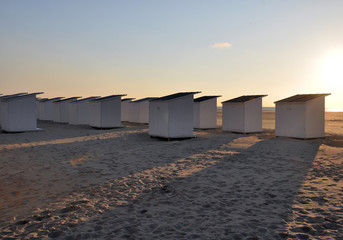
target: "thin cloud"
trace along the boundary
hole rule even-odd
[[[212,45],[212,48],[231,48],[232,46],[232,44],[228,42],[219,42],[221,43],[216,43]]]

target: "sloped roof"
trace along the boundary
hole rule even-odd
[[[274,102],[277,103],[295,102],[306,102],[319,97],[324,97],[332,94],[328,93],[325,93],[327,94],[298,94],[281,100]]]
[[[137,103],[145,101],[150,101],[158,98],[154,97],[147,97],[145,98],[133,101],[131,102],[133,103]]]
[[[60,100],[65,97],[56,97],[54,98],[49,98],[51,99],[47,98],[43,100],[42,99],[38,100],[41,102],[56,101]]]
[[[54,97],[56,98],[51,98],[45,101],[57,101],[62,99],[65,97]]]
[[[76,99],[81,98],[79,95],[78,97],[74,97],[66,98],[55,101],[53,102],[60,102],[72,100],[78,100]]]
[[[177,93],[169,95],[163,97],[157,98],[151,101],[167,101],[182,97],[189,95],[193,95],[198,93],[202,93],[200,92],[181,92]]]
[[[1,100],[7,98],[15,96],[25,95],[29,93],[26,92],[25,93],[21,93],[6,95],[0,96],[0,98]]]
[[[221,97],[221,95],[216,95],[218,96],[204,96],[197,98],[194,99],[194,102],[200,102],[215,98]]]
[[[93,97],[89,97],[75,100],[76,101],[72,101],[72,102],[76,102],[89,101],[95,99],[100,98],[100,96],[91,96]]]
[[[15,99],[20,98],[27,97],[35,95],[35,96],[41,94],[45,93],[43,92],[35,92],[37,93],[23,94],[17,94],[4,96],[0,99],[3,101],[6,101]]]
[[[126,94],[118,94],[116,95],[111,95],[103,97],[93,99],[90,101],[100,101],[107,100],[111,98],[119,97],[126,96]]]
[[[130,101],[136,98],[123,98],[125,99],[121,99],[121,101]]]
[[[261,98],[266,96],[268,95],[245,95],[235,98],[222,102],[223,103],[241,103],[253,100],[259,98]]]

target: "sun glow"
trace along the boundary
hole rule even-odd
[[[328,56],[324,61],[322,70],[321,77],[324,82],[325,85],[329,87],[343,87],[343,51],[339,52],[337,52]]]

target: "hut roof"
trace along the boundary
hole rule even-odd
[[[18,96],[28,94],[26,91],[25,93],[21,93],[6,95],[0,96],[0,100],[10,97],[14,96]]]
[[[167,101],[182,97],[189,95],[193,95],[198,93],[202,93],[200,92],[181,92],[177,93],[169,95],[163,97],[157,98],[151,101]]]
[[[145,101],[151,101],[158,98],[155,97],[147,97],[145,98],[133,101],[133,103],[137,103]]]
[[[39,101],[41,102],[56,101],[60,100],[65,97],[56,97],[54,98],[49,98],[42,100]]]
[[[123,98],[125,99],[121,99],[121,101],[130,101],[136,98]]]
[[[4,96],[0,99],[3,101],[7,101],[19,98],[20,98],[36,95],[42,94],[45,92],[35,92],[37,93],[23,94],[17,94]]]
[[[316,98],[320,97],[324,97],[332,94],[328,93],[325,93],[327,94],[298,94],[281,100],[274,102],[277,103],[295,102],[300,102],[300,103],[309,101]]]
[[[93,97],[89,97],[75,100],[76,101],[71,101],[73,102],[77,102],[88,101],[93,100],[101,97],[99,96],[91,96]]]
[[[261,98],[266,96],[268,95],[245,95],[235,98],[222,102],[223,103],[241,103],[253,100],[259,98]]]
[[[119,97],[126,96],[126,94],[118,94],[116,95],[111,95],[103,97],[93,99],[90,101],[102,101],[107,100],[113,98]]]
[[[204,96],[194,99],[194,102],[200,102],[215,98],[221,97],[221,95],[216,95],[218,96]]]
[[[78,100],[76,99],[81,98],[79,95],[78,97],[74,97],[66,98],[55,101],[53,102],[60,102],[72,100]]]

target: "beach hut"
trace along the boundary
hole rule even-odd
[[[300,94],[284,99],[275,102],[276,106],[275,115],[275,135],[280,136],[298,138],[304,139],[325,137],[325,97],[331,94]]]
[[[216,128],[217,126],[217,98],[221,96],[203,96],[198,98],[194,99],[193,110],[193,124],[194,128],[205,129]]]
[[[38,92],[40,93],[35,93],[18,95],[14,95],[5,97],[1,99],[1,125],[3,130],[9,132],[14,132],[37,131],[36,105],[36,97],[38,94],[42,94],[42,92]]]
[[[62,97],[55,97],[57,98],[52,98],[43,100],[40,102],[43,106],[42,112],[41,115],[41,120],[46,121],[53,121],[53,104],[54,102],[62,99]]]
[[[37,98],[36,102],[37,118],[37,119],[42,120],[42,119],[44,115],[45,108],[44,107],[44,101],[48,99],[49,98]]]
[[[69,114],[69,124],[81,125],[84,124],[89,124],[90,114],[90,110],[91,100],[98,98],[100,97],[98,96],[92,96],[94,97],[90,97],[73,101],[70,103]]]
[[[242,133],[262,132],[262,98],[268,95],[245,95],[233,99],[222,102],[222,127],[223,131],[228,131]]]
[[[69,121],[69,108],[70,102],[77,100],[77,99],[81,97],[71,97],[69,98],[61,99],[53,102],[53,121],[59,123],[68,123]]]
[[[12,96],[18,96],[27,94],[27,92],[23,92],[25,93],[20,93],[8,95],[1,95],[0,98],[0,128],[1,126],[1,100]]]
[[[126,98],[121,100],[121,121],[130,121],[130,117],[132,116],[131,111],[132,113],[132,106],[131,104],[133,99],[136,99],[134,98]]]
[[[48,98],[44,98],[36,97],[36,117],[38,120],[42,120],[41,119],[43,108],[41,102],[47,99]]]
[[[151,101],[157,98],[152,97],[148,97],[146,98],[145,98],[134,101],[131,102],[131,107],[130,116],[129,118],[130,122],[139,123],[149,123],[149,109],[150,101]]]
[[[124,94],[120,95],[113,95],[95,99],[91,100],[90,105],[90,123],[89,121],[90,126],[98,128],[110,128],[121,127],[121,97],[126,95]]]
[[[193,137],[193,95],[201,92],[181,92],[174,94],[155,99],[150,101],[149,110],[149,135],[153,137],[159,137],[171,139],[172,138],[188,138]]]

